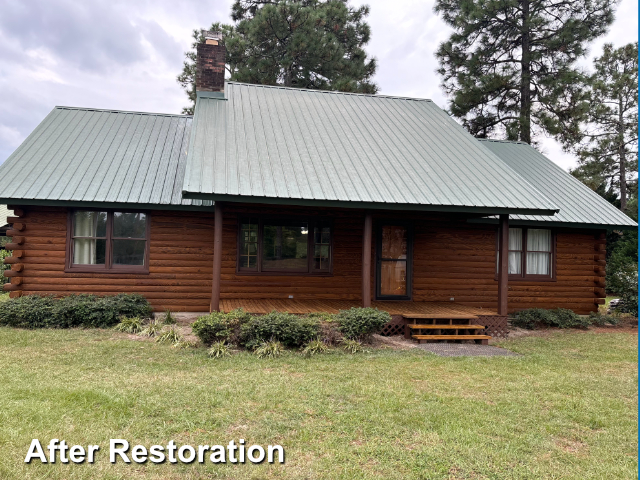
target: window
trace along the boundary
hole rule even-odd
[[[68,269],[76,271],[123,271],[141,273],[148,273],[148,214],[140,212],[116,212],[85,210],[77,210],[70,215],[69,236]]]
[[[239,227],[238,258],[238,272],[247,272],[273,274],[331,274],[332,248],[331,227],[327,222],[315,219],[246,218],[241,220]]]
[[[509,228],[508,263],[508,273],[511,279],[552,279],[554,275],[554,237],[550,229],[526,228]],[[497,269],[499,262],[499,251],[497,254]]]

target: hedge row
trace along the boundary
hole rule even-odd
[[[80,294],[67,296],[59,299],[49,296],[30,295],[8,300],[0,305],[0,325],[22,328],[63,328],[80,327],[103,328],[110,327],[118,323],[121,316],[146,318],[151,315],[152,309],[149,303],[141,294],[121,294],[101,297],[94,295]]]

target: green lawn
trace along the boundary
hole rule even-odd
[[[109,331],[89,330],[55,331],[23,331],[0,327],[0,479],[139,479],[210,479],[217,478],[350,479],[626,479],[637,478],[637,336],[626,333],[561,332],[542,337],[526,337],[502,343],[523,357],[442,358],[416,351],[377,350],[370,354],[336,354],[307,358],[294,354],[275,360],[260,360],[246,353],[222,360],[209,360],[202,350],[178,350],[159,344],[128,340]],[[107,456],[109,438],[125,438],[133,444],[164,444],[173,438],[178,444],[219,444],[244,438],[248,444],[282,444],[286,450],[286,465],[137,465],[109,464]],[[103,450],[93,465],[27,465],[22,462],[33,437],[47,443],[52,438],[64,439],[71,444],[100,444]]]

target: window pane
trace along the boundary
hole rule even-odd
[[[104,265],[106,256],[106,240],[102,239],[79,239],[77,238],[73,240],[73,264],[84,265]]]
[[[308,271],[307,257],[308,233],[308,228],[306,223],[272,224],[265,223],[263,229],[263,251],[262,268],[265,270],[278,271]]]
[[[113,240],[113,265],[137,265],[139,266],[144,265],[145,253],[145,248],[146,240]]]
[[[258,235],[258,223],[250,220],[249,221],[241,224],[240,231],[240,252],[239,267],[245,269],[257,269]]]
[[[526,274],[545,275],[550,275],[550,265],[551,255],[548,253],[527,253],[526,260]]]
[[[527,234],[527,251],[532,251],[551,252],[551,231],[544,229],[528,229]]]
[[[387,296],[407,296],[406,277],[407,268],[406,261],[403,260],[399,261],[381,261],[380,295]]]
[[[330,245],[316,245],[314,251],[314,270],[329,270],[330,266]]]
[[[522,251],[523,242],[522,241],[522,228],[509,228],[509,250]]]
[[[146,238],[146,223],[147,219],[145,213],[129,213],[115,212],[113,220],[113,237],[128,238]]]
[[[521,271],[522,261],[522,253],[518,252],[509,252],[508,256],[509,260],[508,271],[509,274],[521,274],[522,270]]]
[[[382,258],[391,259],[406,259],[407,247],[407,228],[400,226],[382,226],[382,244],[381,246]]]
[[[74,214],[74,231],[73,236],[90,237],[106,237],[106,226],[107,214],[106,212],[84,211],[76,211]]]

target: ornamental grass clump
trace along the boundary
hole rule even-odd
[[[306,356],[310,356],[327,353],[329,350],[329,346],[320,339],[316,339],[307,343],[303,348],[302,353]]]
[[[232,345],[229,344],[224,341],[219,341],[212,343],[210,348],[208,349],[207,353],[210,358],[218,359],[224,357],[231,356]]]
[[[352,339],[344,339],[341,343],[343,349],[352,354],[368,352],[367,351],[362,343],[362,342]]]
[[[162,323],[166,325],[172,325],[177,324],[177,320],[175,316],[171,311],[167,309],[164,313],[162,320]]]
[[[259,358],[273,358],[278,357],[284,355],[285,351],[285,347],[280,341],[274,340],[263,342],[254,350],[254,354]]]
[[[160,320],[156,319],[148,322],[140,333],[141,336],[150,337],[157,337],[160,333],[164,325]]]
[[[367,339],[370,335],[379,331],[387,323],[391,320],[391,315],[387,312],[372,308],[359,308],[355,307],[348,310],[342,310],[336,316],[336,320],[339,326],[339,330],[346,339],[358,340],[362,341]]]
[[[157,343],[171,344],[175,344],[184,340],[182,336],[175,326],[169,326],[163,328],[160,333],[156,338]]]
[[[122,317],[120,322],[113,328],[119,332],[133,334],[137,334],[142,332],[144,327],[144,323],[142,319],[138,317]]]

